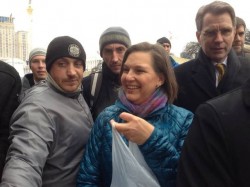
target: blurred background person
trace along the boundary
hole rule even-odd
[[[180,64],[176,62],[173,58],[172,56],[171,58],[171,53],[170,53],[172,45],[171,44],[170,40],[168,38],[164,37],[160,38],[157,40],[158,45],[159,44],[162,45],[169,56],[171,64],[173,68],[179,65]]]
[[[244,47],[246,34],[246,26],[245,22],[242,18],[238,17],[236,17],[236,32],[233,43],[233,48],[237,54],[237,55],[246,57],[250,59],[250,49],[248,49]]]
[[[31,68],[32,73],[29,73],[25,75],[22,79],[22,89],[21,98],[24,97],[24,93],[26,90],[30,88],[34,85],[38,83],[42,80],[45,80],[47,76],[46,65],[45,60],[46,54],[46,50],[42,48],[34,48],[34,49],[30,51],[29,56],[29,61],[28,59],[30,70]]]

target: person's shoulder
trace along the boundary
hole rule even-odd
[[[34,82],[33,75],[33,73],[28,73],[27,75],[26,73],[22,79],[22,83],[24,87],[25,84],[28,84],[28,88],[30,88],[31,87],[30,82]]]
[[[84,76],[82,80],[83,94],[86,100],[86,96],[90,93],[91,75],[89,75],[85,77]]]
[[[105,116],[112,116],[120,112],[121,110],[122,109],[115,104],[108,106],[105,108],[103,110],[100,114],[102,114],[103,118]]]
[[[83,84],[85,84],[91,80],[91,78],[92,74],[90,74],[84,77],[83,78]]]
[[[184,108],[180,107],[177,106],[172,104],[168,104],[168,109],[165,113],[164,115],[166,120],[167,118],[168,120],[175,128],[180,129],[188,129],[191,124],[193,120],[194,114],[190,111]]]
[[[116,120],[122,111],[121,112],[121,108],[120,108],[115,105],[110,105],[112,106],[109,106],[103,109],[103,110],[97,117],[95,121],[97,123],[101,123],[105,122],[106,123],[110,123],[108,122],[112,119]]]
[[[0,61],[0,72],[6,74],[7,74],[13,77],[20,77],[19,74],[16,69],[12,66],[2,61]]]
[[[168,105],[170,113],[175,115],[179,117],[191,116],[192,118],[193,114],[191,111],[190,111],[182,107],[177,106],[173,104],[170,104]]]
[[[175,72],[186,70],[189,69],[194,65],[197,60],[198,59],[190,59],[190,60],[178,65],[178,67],[177,65],[174,69]]]
[[[242,96],[243,86],[237,88],[225,93],[211,99],[207,101],[200,105],[204,106],[202,107],[206,106],[211,108],[216,111],[234,110],[238,110],[234,108],[240,104],[242,104]],[[199,108],[198,106],[197,110]]]
[[[24,78],[29,79],[27,80],[33,79],[33,73],[28,73],[24,75]]]
[[[247,62],[248,61],[249,63],[249,57],[248,59],[246,55],[240,55],[238,56],[237,56],[240,62]]]
[[[42,82],[38,82],[40,83],[36,85],[25,91],[25,95],[23,99],[22,98],[22,102],[24,100],[28,100],[26,99],[33,101],[44,100],[46,102],[51,99],[49,98],[51,94],[45,93],[48,92],[53,92],[51,93],[56,92],[52,89],[50,89],[46,82],[47,81],[40,81]]]
[[[83,81],[82,81],[84,86],[87,85],[89,86],[91,82],[92,81],[93,81],[95,74],[101,75],[102,72],[100,71],[96,71],[98,72],[92,72],[88,75],[84,77],[83,76]]]
[[[174,72],[176,76],[177,81],[183,81],[188,79],[191,78],[191,74],[193,73],[193,69],[195,68],[196,64],[200,64],[195,62],[198,60],[194,59],[191,59],[193,60],[190,60],[181,64],[180,64],[174,68]]]

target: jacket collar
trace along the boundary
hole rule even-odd
[[[194,63],[194,65],[192,69],[192,79],[196,85],[200,87],[209,97],[213,97],[218,94],[217,93],[215,85],[215,74],[214,67],[210,59],[204,54],[203,50],[200,50],[197,58]]]
[[[211,97],[213,97],[219,94],[218,90],[215,85],[215,71],[214,66],[210,58],[204,53],[202,49],[200,49],[198,56],[196,60],[195,64],[192,69],[192,78],[195,83],[208,95]],[[241,66],[239,59],[236,54],[233,50],[231,50],[228,55],[226,72],[223,78],[218,87],[222,90],[229,90],[231,83],[236,77]]]
[[[108,67],[105,62],[103,62],[102,67],[103,78],[106,79],[107,79],[113,83],[117,85],[120,85],[120,75],[118,74],[114,74]]]

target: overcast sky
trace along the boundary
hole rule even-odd
[[[105,29],[111,26],[121,26],[126,29],[129,33],[133,44],[144,41],[155,43],[158,38],[165,36],[171,39],[172,45],[172,52],[178,56],[183,49],[187,42],[196,41],[195,32],[195,16],[199,7],[213,1],[209,0],[154,0],[32,0],[31,3],[33,10],[32,25],[26,11],[28,6],[29,0],[0,0],[0,16],[8,16],[12,13],[15,25],[15,31],[25,30],[27,31],[32,30],[32,48],[37,47],[42,47],[46,48],[50,41],[55,37],[65,35],[71,36],[79,40],[82,44],[86,51],[88,58],[98,56],[99,46],[98,42],[101,34]],[[236,15],[245,19],[248,28],[250,28],[250,18],[249,13],[250,9],[247,0],[225,0],[235,8]]]

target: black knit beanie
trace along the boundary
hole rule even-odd
[[[111,27],[107,29],[101,34],[99,41],[100,53],[101,57],[102,55],[102,51],[105,46],[112,43],[120,43],[128,47],[131,45],[131,41],[129,35],[127,31],[121,27]]]
[[[47,50],[46,59],[46,68],[49,73],[49,71],[53,63],[54,62],[58,59],[64,57],[74,58],[77,59],[82,60],[83,66],[85,71],[86,54],[80,42],[73,38],[68,36],[61,36],[53,39],[48,46]]]
[[[158,43],[162,44],[167,43],[170,45],[171,48],[171,43],[169,39],[165,37],[163,37],[159,39],[158,38],[157,43]]]

